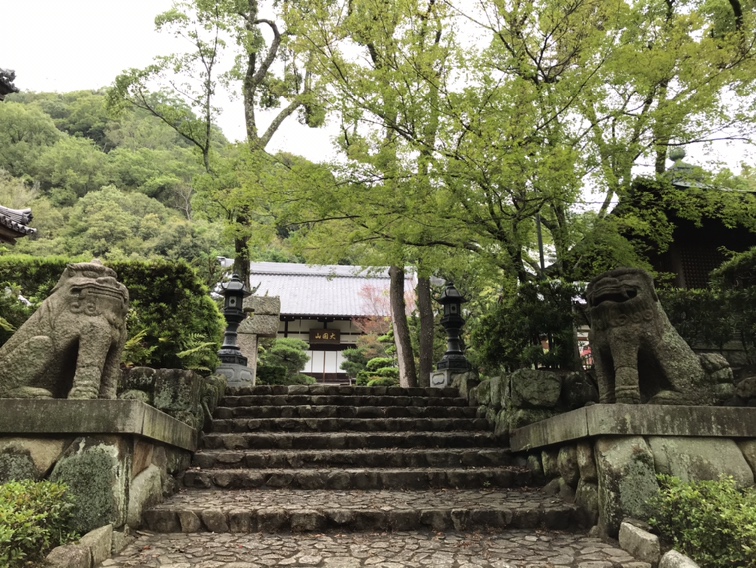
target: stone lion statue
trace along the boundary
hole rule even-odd
[[[718,393],[713,383],[731,381],[733,373],[722,355],[708,353],[698,357],[672,326],[658,299],[651,276],[643,270],[623,268],[604,273],[589,283],[586,293],[591,322],[589,335],[601,403],[710,404],[716,402]]]
[[[115,398],[120,372],[120,359],[127,336],[125,321],[128,309],[129,296],[126,287],[118,281],[115,271],[96,262],[68,265],[52,292],[39,308],[0,349],[0,398],[67,398],[76,399]]]

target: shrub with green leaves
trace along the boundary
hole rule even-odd
[[[756,489],[752,487],[745,490],[739,489],[731,476],[716,481],[684,482],[677,478],[661,475],[659,479],[661,491],[652,504],[656,515],[649,521],[660,533],[663,539],[671,543],[677,549],[707,568],[756,568]]]
[[[119,261],[104,263],[116,271],[120,280],[129,289],[130,307],[127,324],[129,336],[123,362],[129,365],[162,368],[183,368],[201,371],[215,369],[219,363],[217,355],[225,328],[225,321],[217,305],[210,296],[208,289],[193,269],[183,262],[154,261]],[[0,257],[0,312],[11,326],[18,328],[48,296],[68,263],[80,261],[58,257],[42,258],[18,255]],[[10,337],[11,333],[0,326],[0,345]],[[30,301],[32,306],[28,307],[17,299],[19,293]]]
[[[308,360],[307,352],[309,345],[303,341],[291,338],[281,338],[270,340],[266,340],[261,343],[256,379],[256,384],[270,385],[314,384],[316,380],[306,375],[300,374]]]
[[[74,504],[65,485],[45,481],[37,482],[27,480],[0,485],[0,566],[11,568],[26,566],[28,562],[40,560],[54,547],[69,542],[77,537],[69,528]]]

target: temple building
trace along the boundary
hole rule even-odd
[[[721,218],[704,214],[698,222],[685,218],[672,209],[667,209],[663,212],[673,226],[672,239],[668,248],[664,251],[652,250],[648,252],[649,260],[655,271],[674,274],[673,284],[680,288],[705,288],[709,286],[711,271],[720,266],[728,258],[725,251],[742,252],[756,246],[756,234],[747,227],[727,224]],[[670,152],[670,158],[675,163],[667,170],[666,175],[675,190],[682,192],[698,189],[709,192],[731,192],[736,199],[739,192],[745,197],[753,192],[737,191],[714,187],[703,183],[694,166],[683,161],[686,152],[681,148],[676,148]],[[640,184],[635,187],[637,193],[655,193],[656,187]],[[622,202],[616,212],[621,215]]]
[[[263,308],[266,297],[280,297],[280,311],[275,337],[301,339],[309,344],[309,360],[303,372],[321,382],[348,382],[348,377],[341,367],[344,350],[355,346],[358,338],[364,334],[365,321],[389,317],[389,294],[390,280],[387,268],[369,268],[335,265],[313,265],[263,262],[250,264],[250,286],[255,294],[248,299],[251,307],[260,306],[262,323],[272,310]],[[414,275],[408,273],[404,290],[413,291],[416,284]],[[254,323],[255,315],[249,323]]]

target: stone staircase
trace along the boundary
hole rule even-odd
[[[487,528],[570,528],[575,526],[575,508],[530,488],[530,471],[514,464],[513,456],[495,438],[487,421],[480,418],[455,389],[439,389],[310,385],[306,386],[262,386],[230,390],[215,412],[212,425],[183,480],[184,489],[175,496],[144,513],[146,528],[158,532],[257,532],[345,530],[469,530]]]

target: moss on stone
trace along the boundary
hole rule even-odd
[[[75,500],[73,528],[82,534],[94,529],[117,521],[119,516],[118,498],[115,492],[119,486],[116,476],[114,456],[104,447],[90,447],[80,453],[64,457],[56,466],[51,476],[52,481],[66,483]]]
[[[33,460],[29,452],[6,451],[0,454],[0,485],[11,481],[32,480],[38,480],[39,476]]]

